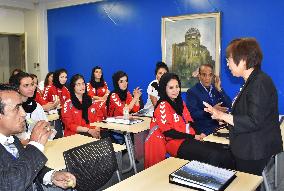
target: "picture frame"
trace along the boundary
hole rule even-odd
[[[161,37],[162,45],[162,59],[168,66],[171,72],[176,73],[179,77],[181,81],[181,88],[182,92],[186,92],[188,88],[190,88],[198,82],[198,69],[201,64],[210,64],[213,66],[215,75],[220,75],[220,12],[215,13],[194,14],[178,16],[162,17],[162,39]]]

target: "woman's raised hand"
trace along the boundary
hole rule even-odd
[[[139,98],[142,94],[142,89],[139,89],[139,87],[136,87],[133,92],[134,99],[135,98]]]

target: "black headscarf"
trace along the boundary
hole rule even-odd
[[[60,74],[65,73],[67,74],[67,71],[64,69],[58,69],[60,70],[56,70],[53,75],[53,85],[57,88],[62,89],[64,85],[60,83],[59,78]]]
[[[99,87],[103,87],[104,85],[104,81],[105,83],[103,76],[103,72],[102,75],[99,82],[96,82],[95,79],[95,74],[94,76],[95,70],[100,69],[102,72],[102,68],[98,66],[95,66],[92,70],[90,84],[91,84],[93,88],[98,89]]]
[[[84,80],[83,76],[79,75],[81,74],[77,74],[73,76],[72,77],[70,81],[70,91],[71,99],[73,106],[79,110],[82,110],[82,118],[87,122],[85,123],[89,124],[88,113],[88,108],[92,105],[92,101],[91,97],[87,94],[87,90],[86,88],[82,98],[82,104],[79,100],[75,94],[75,92],[74,90],[77,80],[82,79]]]
[[[166,92],[166,87],[169,81],[173,79],[175,79],[178,81],[179,87],[181,87],[181,83],[179,78],[178,75],[177,75],[173,73],[166,73],[164,74],[163,74],[160,80],[159,85],[159,94],[160,98],[157,103],[155,107],[156,110],[156,108],[161,102],[166,101],[167,101],[176,112],[178,115],[182,116],[184,106],[183,105],[183,101],[181,95],[181,89],[178,96],[173,102],[170,98],[169,98]]]
[[[23,102],[22,105],[23,108],[26,113],[31,113],[36,109],[37,105],[37,104],[33,97],[29,97],[26,102]]]
[[[126,101],[128,89],[127,87],[126,90],[122,90],[119,88],[119,84],[118,83],[120,79],[121,78],[125,76],[126,76],[128,82],[128,76],[125,72],[121,71],[117,71],[119,72],[114,73],[112,77],[113,84],[114,90],[110,92],[110,94],[108,96],[106,103],[107,107],[107,111],[109,111],[109,107],[110,97],[112,94],[112,93],[116,93],[119,97],[121,101]]]

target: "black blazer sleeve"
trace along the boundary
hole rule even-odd
[[[44,166],[47,161],[47,159],[44,154],[32,145],[28,145],[25,149],[21,148],[19,151],[21,156],[17,159],[14,159],[5,149],[1,144],[1,151],[0,149],[1,154],[0,159],[0,185],[1,191],[9,191],[14,190],[12,191],[25,190],[31,190],[33,181],[37,175]]]

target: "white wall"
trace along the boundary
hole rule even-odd
[[[48,71],[48,44],[47,21],[47,9],[50,9],[87,3],[96,2],[102,0],[51,0],[37,4],[33,5],[32,3],[19,0],[12,3],[8,0],[0,1],[0,33],[17,34],[21,34],[26,33],[27,37],[27,71],[35,74],[38,76],[39,80],[43,80]],[[34,68],[34,63],[40,63],[39,68]],[[0,73],[0,80],[2,77]]]
[[[48,34],[41,28],[47,28],[43,25],[46,25],[46,9],[44,5],[40,6],[36,6],[35,9],[27,10],[19,9],[19,10],[7,8],[0,8],[0,33],[5,34],[21,34],[26,33],[27,37],[26,39],[27,49],[27,71],[34,74],[38,75],[39,79],[43,79],[48,71],[47,50],[47,39],[44,37]],[[40,63],[40,68],[34,68],[34,63]],[[0,76],[0,80],[4,77]]]
[[[24,33],[24,12],[19,10],[8,9],[4,8],[0,8],[0,33],[15,33],[19,34],[20,33]]]

